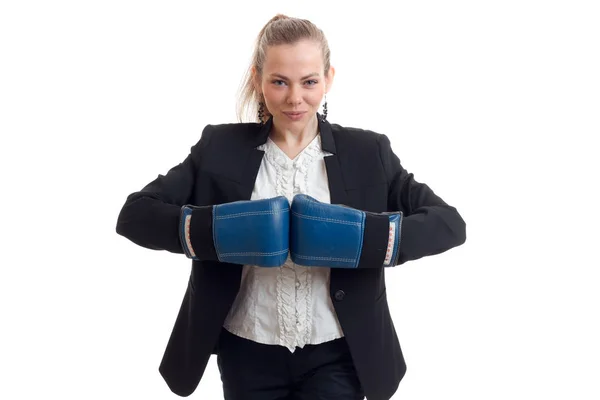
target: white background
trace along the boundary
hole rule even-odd
[[[191,265],[185,256],[143,249],[115,233],[116,218],[126,198],[185,158],[206,124],[235,122],[235,99],[259,29],[277,12],[310,19],[326,32],[337,73],[329,99],[329,121],[388,134],[403,166],[458,210],[467,222],[467,241],[463,246],[386,271],[389,303],[409,369],[393,399],[600,399],[600,339],[598,145],[600,118],[600,14],[594,1],[474,1],[364,2],[359,5],[329,1],[200,2],[106,1],[2,1],[0,8],[0,160],[1,166],[0,399],[175,399],[157,370],[182,300]],[[192,399],[223,398],[214,356]]]

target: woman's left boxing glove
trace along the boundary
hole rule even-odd
[[[402,219],[403,214],[399,212],[379,213],[366,212],[342,205],[334,205],[320,202],[307,195],[301,194],[294,197],[291,208],[290,256],[293,262],[303,266],[315,266],[337,268],[374,268],[394,266],[398,264]]]
[[[182,246],[185,253],[189,258],[196,260],[209,260],[248,265],[253,265],[265,267],[277,267],[283,265],[287,258],[289,250],[289,202],[285,197],[279,196],[272,199],[240,201],[212,206],[199,206],[185,205],[181,208],[179,233]]]

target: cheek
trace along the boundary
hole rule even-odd
[[[324,92],[320,91],[315,91],[310,93],[307,99],[307,101],[316,106],[318,106],[323,98]]]
[[[282,95],[281,91],[271,88],[266,88],[263,92],[266,101],[272,103],[276,103],[280,102]]]

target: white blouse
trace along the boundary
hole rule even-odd
[[[317,344],[342,337],[343,333],[332,304],[329,292],[330,267],[305,267],[294,264],[289,256],[283,266],[278,268],[267,268],[250,265],[243,266],[240,290],[224,323],[224,328],[236,335],[259,343],[285,346],[293,353],[296,347],[302,348],[307,344]],[[321,138],[318,134],[313,140],[295,159],[291,159],[269,138],[265,144],[257,148],[265,152],[257,177],[251,198],[253,200],[284,196],[291,202],[295,194],[307,194],[322,202],[330,203],[330,197],[324,157],[332,154],[321,150]]]

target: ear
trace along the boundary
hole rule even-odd
[[[325,93],[328,93],[333,83],[334,78],[335,74],[335,68],[332,66],[330,66],[328,73],[325,77],[326,86]]]

